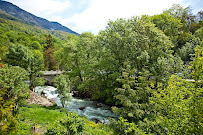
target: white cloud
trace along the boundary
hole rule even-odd
[[[114,20],[118,18],[129,18],[133,16],[137,16],[144,15],[144,14],[151,15],[158,14],[165,10],[169,8],[174,4],[180,3],[183,0],[94,0],[88,9],[83,12],[79,14],[76,14],[71,17],[72,18],[63,22],[67,22],[67,27],[69,23],[70,24],[75,24],[72,28],[76,31],[80,33],[84,31],[90,31],[97,35],[98,31],[104,29],[109,19]]]

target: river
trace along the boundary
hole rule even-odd
[[[111,107],[108,106],[104,104],[94,101],[87,100],[85,99],[81,99],[73,97],[72,96],[70,100],[66,102],[65,108],[78,114],[78,115],[87,117],[89,120],[94,121],[98,120],[105,124],[110,122],[109,121],[108,118],[110,117],[114,118],[118,118],[118,116],[117,116],[112,112]],[[51,86],[42,86],[44,87],[39,86],[37,87],[35,87],[35,92],[39,93],[39,94],[43,91],[48,99],[53,99],[56,103],[58,106],[62,106],[60,102],[60,100],[57,96],[59,95],[56,92],[56,88]]]

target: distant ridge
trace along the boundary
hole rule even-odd
[[[31,24],[47,30],[58,30],[66,32],[77,35],[80,35],[77,32],[73,31],[70,29],[64,26],[57,22],[51,22],[47,20],[36,16],[24,10],[13,4],[9,2],[0,0],[0,10],[1,10],[21,20],[29,24]]]

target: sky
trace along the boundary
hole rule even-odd
[[[193,12],[195,15],[198,11],[203,10],[203,0],[4,0],[12,3],[25,10],[39,17],[41,17],[51,21],[59,22],[61,24],[81,34],[83,32],[91,32],[96,35],[97,35],[100,30],[104,30],[107,25],[109,20],[115,20],[119,18],[123,18],[127,19],[133,17],[133,16],[150,15],[160,14],[165,10],[170,8],[173,4],[179,4],[183,7],[191,6]]]

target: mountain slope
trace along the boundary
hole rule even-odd
[[[71,33],[72,34],[79,35],[79,34],[64,26],[63,26],[59,23],[55,22],[51,22],[47,20],[36,16],[24,10],[9,2],[4,1],[0,0],[0,10],[1,10],[21,20],[25,22],[42,28],[48,30],[58,30]]]

